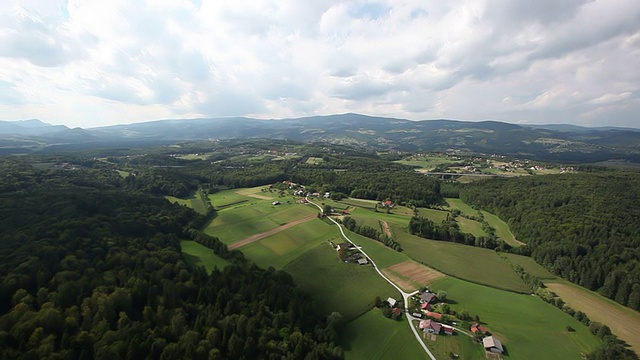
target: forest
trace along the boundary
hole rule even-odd
[[[289,274],[272,269],[262,269],[249,262],[238,251],[230,251],[214,237],[207,237],[191,227],[199,218],[193,210],[173,204],[150,193],[150,189],[120,175],[99,161],[85,161],[83,166],[73,169],[39,164],[28,158],[0,158],[0,216],[4,219],[0,224],[0,359],[85,359],[102,358],[125,359],[239,359],[244,358],[287,359],[341,359],[344,351],[335,344],[337,324],[319,312],[313,300],[295,286]],[[231,265],[208,274],[201,268],[191,268],[184,262],[180,250],[180,239],[193,239],[214,249],[219,255],[231,261]]]
[[[528,244],[521,252],[528,252],[538,262],[556,274],[636,310],[640,310],[640,229],[637,224],[640,217],[640,174],[611,171],[596,171],[568,174],[500,179],[469,184],[460,188],[460,198],[467,203],[496,214],[508,224],[518,239]]]

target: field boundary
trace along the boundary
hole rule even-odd
[[[230,245],[228,247],[229,250],[233,250],[249,244],[263,239],[267,237],[288,229],[295,226],[312,220],[318,216],[315,213],[304,218],[297,220],[267,231],[259,234],[253,235]]]

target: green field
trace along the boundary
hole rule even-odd
[[[482,224],[476,221],[465,218],[461,216],[456,217],[456,221],[458,224],[461,232],[465,233],[469,233],[475,236],[476,238],[487,235],[482,228]]]
[[[375,223],[378,222],[378,226],[377,229],[381,229],[378,221],[386,221],[389,225],[394,224],[404,227],[408,226],[410,219],[412,215],[408,215],[396,213],[387,214],[386,212],[382,211],[377,212],[366,209],[361,208],[357,208],[351,211],[351,215],[358,223],[358,225],[361,225],[360,221],[368,222],[370,226],[374,227]]]
[[[519,246],[524,244],[517,240],[510,230],[507,224],[495,215],[485,211],[479,211],[464,203],[461,199],[447,198],[446,201],[452,209],[457,209],[469,216],[476,216],[477,218],[479,212],[483,213],[484,218],[490,226],[494,228],[497,236],[502,239],[508,244],[512,246]]]
[[[425,218],[429,219],[437,224],[439,224],[446,220],[449,213],[448,211],[444,211],[440,210],[424,208],[418,208],[419,216]]]
[[[507,359],[582,359],[582,355],[590,352],[600,345],[600,340],[589,332],[588,328],[569,315],[549,304],[534,296],[514,293],[475,284],[450,277],[438,281],[431,285],[432,290],[443,290],[447,292],[447,297],[455,302],[449,305],[455,310],[468,310],[470,314],[478,314],[481,320],[490,329],[491,333],[499,338],[505,346],[508,355]],[[567,324],[577,330],[573,332],[565,331]]]
[[[557,277],[543,267],[530,257],[515,254],[503,253],[504,256],[513,264],[522,266],[525,271],[541,279],[554,279]]]
[[[343,242],[336,225],[330,225],[318,218],[291,228],[242,247],[241,250],[246,256],[260,266],[264,268],[271,266],[280,269],[306,252],[322,243],[328,243],[328,239],[337,242]]]
[[[446,274],[474,282],[498,288],[517,292],[530,293],[530,289],[521,279],[508,263],[501,258],[493,250],[447,242],[424,239],[407,233],[401,229],[392,227],[397,241],[402,245],[405,254],[412,258]]]
[[[321,158],[317,157],[309,157],[306,161],[307,164],[315,165],[323,162],[325,161]]]
[[[232,244],[249,236],[261,233],[275,228],[295,220],[303,218],[309,215],[317,213],[317,208],[311,205],[305,205],[293,203],[289,204],[285,203],[281,205],[275,206],[271,205],[271,200],[265,200],[243,197],[250,200],[236,206],[225,208],[219,211],[216,218],[211,222],[205,230],[207,234],[215,236],[228,245]]]
[[[427,357],[426,353],[418,343],[404,318],[400,321],[388,319],[383,316],[380,310],[373,309],[354,320],[344,325],[339,334],[339,343],[345,350],[345,359],[369,359],[373,360],[382,359],[422,359]]]
[[[217,210],[236,204],[248,201],[258,200],[243,195],[237,194],[238,189],[232,189],[230,190],[225,190],[209,195],[210,200],[215,209]]]
[[[322,243],[301,255],[296,259],[285,266],[284,270],[291,274],[298,285],[314,298],[324,312],[328,314],[335,311],[340,312],[346,321],[353,319],[371,308],[375,297],[379,296],[384,299],[388,297],[400,298],[400,294],[389,284],[376,273],[372,266],[362,266],[343,262],[339,260],[335,251],[328,243]]]
[[[217,266],[220,270],[230,263],[229,262],[215,254],[212,250],[192,240],[182,240],[180,243],[183,256],[188,264],[192,266],[204,266],[207,272],[209,273]]]

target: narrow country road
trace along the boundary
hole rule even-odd
[[[418,292],[416,291],[409,293],[405,292],[383,274],[370,256],[366,254],[362,248],[359,248],[362,254],[366,256],[369,260],[378,274],[401,293],[404,301],[405,313],[405,317],[416,338],[416,339],[425,351],[431,360],[436,360],[435,356],[430,351],[420,337],[420,335],[412,323],[412,320],[416,319],[409,312],[408,306],[410,297]],[[356,247],[358,246],[350,239],[346,235],[341,225],[331,217],[327,216],[327,218],[337,225],[344,239]],[[322,207],[306,198],[308,202],[314,205],[323,213]]]

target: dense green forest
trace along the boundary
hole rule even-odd
[[[506,221],[518,239],[528,244],[522,251],[529,252],[536,261],[561,276],[636,310],[640,310],[640,228],[637,223],[640,218],[640,175],[636,173],[609,172],[602,172],[554,175],[491,180],[469,184],[461,188],[460,196],[465,202],[494,213]]]
[[[166,359],[295,359],[343,358],[342,350],[335,345],[335,324],[327,321],[312,300],[297,288],[288,274],[272,269],[261,269],[245,260],[241,253],[230,251],[215,238],[208,238],[189,227],[199,222],[198,215],[191,210],[151,195],[153,186],[163,182],[164,176],[123,178],[103,162],[73,159],[77,167],[51,166],[26,159],[0,159],[0,260],[0,359],[85,359],[98,358],[131,359],[153,358]],[[218,254],[231,261],[231,265],[207,275],[202,268],[189,268],[182,258],[179,240],[190,237],[217,250]]]

